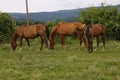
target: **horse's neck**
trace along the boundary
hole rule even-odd
[[[14,32],[12,37],[12,41],[15,41],[16,43],[16,39],[18,38],[17,32]]]
[[[51,32],[50,36],[50,40],[54,40],[55,34],[56,36],[57,29],[57,25]]]
[[[50,36],[50,40],[54,40],[55,34],[55,32],[52,32]]]

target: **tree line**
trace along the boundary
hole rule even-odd
[[[107,38],[114,38],[112,37],[117,38],[117,35],[120,39],[120,12],[118,8],[120,7],[108,6],[103,6],[101,7],[96,8],[98,7],[91,7],[86,10],[84,10],[82,11],[77,19],[79,21],[86,24],[93,24],[100,23],[104,25],[106,30],[106,34]]]
[[[120,38],[120,12],[118,8],[120,7],[118,6],[119,7],[109,6],[103,6],[103,5],[100,7],[91,7],[87,9],[80,11],[80,12],[79,16],[74,20],[77,21],[87,24],[85,25],[89,24],[93,24],[100,23],[104,25],[106,30],[106,34],[107,38],[111,38],[115,37],[116,38]],[[0,12],[0,43],[3,43],[10,42],[10,41],[12,34],[16,29],[17,28],[16,25],[18,25],[18,26],[22,24],[24,24],[27,22],[24,20],[19,20],[15,22],[12,18],[8,13],[4,13]],[[45,24],[49,26],[50,30],[59,22],[63,20],[58,19],[60,20],[57,19],[55,22],[52,22],[50,21],[42,24]],[[30,24],[41,23],[43,22],[32,22],[31,20]]]

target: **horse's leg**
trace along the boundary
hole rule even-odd
[[[40,49],[41,51],[44,43],[44,37],[43,36],[39,37],[41,38],[41,42]]]
[[[93,35],[90,40],[90,52],[93,52]]]
[[[21,36],[20,38],[20,49],[19,50],[23,49],[22,48],[22,42],[23,38]]]
[[[65,48],[64,43],[64,36],[62,34],[60,37],[61,41],[62,49],[64,49]]]
[[[47,49],[48,47],[49,41],[46,34],[44,34],[42,38],[43,40],[44,41],[45,41],[46,47]],[[45,42],[43,42],[43,43],[44,43]]]
[[[83,37],[82,36],[84,43],[85,47],[87,47],[87,40],[84,34]]]
[[[79,37],[80,47],[82,47],[82,41],[84,41],[84,44],[86,48],[87,46],[86,38],[84,34],[85,33],[77,33],[78,39]]]
[[[101,35],[102,40],[103,44],[103,50],[104,52],[105,44],[105,35]]]
[[[93,38],[90,43],[90,49],[92,53],[93,51]]]
[[[30,48],[30,45],[29,40],[30,39],[26,38],[26,41],[29,48]]]
[[[97,38],[96,36],[96,41],[97,45],[94,51],[96,51],[97,50],[99,46],[99,41],[100,43],[99,39],[99,35]]]
[[[92,41],[91,39],[88,43],[87,48],[89,53],[91,53],[93,51],[92,46]]]
[[[48,44],[49,42],[46,36],[45,40],[46,48],[48,48]]]
[[[81,33],[77,33],[77,36],[79,40],[80,48],[82,47],[82,35],[79,34]]]

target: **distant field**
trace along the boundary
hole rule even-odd
[[[35,40],[31,40],[32,44],[31,43],[32,48],[30,51],[29,49],[25,42],[24,43],[23,49],[20,51],[19,50],[19,46],[16,51],[17,52],[11,51],[11,49],[10,44],[0,44],[0,80],[120,80],[120,42],[112,41],[107,41],[105,51],[102,51],[102,45],[101,43],[99,49],[91,54],[88,53],[84,47],[84,45],[82,49],[79,49],[79,45],[77,40],[69,40],[65,42],[67,47],[65,50],[61,50],[61,46],[58,42],[55,46],[55,50],[45,49],[45,46],[42,52],[39,49],[39,43],[38,39]]]

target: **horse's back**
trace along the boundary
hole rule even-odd
[[[95,36],[96,35],[105,34],[105,29],[104,25],[100,24],[96,24],[92,26],[92,27],[94,31]]]
[[[36,25],[24,26],[23,25],[21,26],[17,29],[17,33],[20,37],[29,38],[36,38],[37,36],[37,30]]]
[[[52,29],[51,34],[55,33],[54,34],[57,33],[55,34],[68,36],[74,35],[73,34],[78,32],[78,29],[82,29],[83,24],[79,22],[69,22],[71,23],[65,22],[60,22]]]
[[[73,22],[73,24],[78,26],[82,26],[83,24],[79,22]]]
[[[42,24],[37,24],[35,25],[38,29],[42,30],[45,30],[46,26]]]
[[[75,31],[76,28],[75,27],[73,23],[64,23],[60,24],[56,26],[57,28],[57,32],[58,34],[67,35],[72,35]]]

